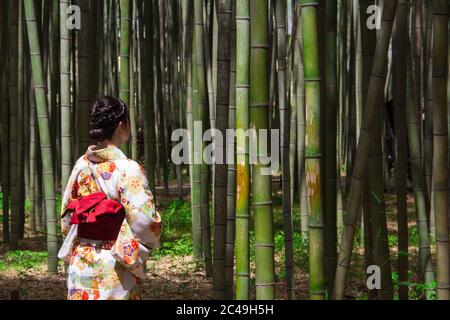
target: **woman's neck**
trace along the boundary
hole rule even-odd
[[[112,140],[106,139],[105,140],[99,141],[97,144],[97,145],[96,149],[102,149],[107,148],[112,146],[116,147],[120,147]]]

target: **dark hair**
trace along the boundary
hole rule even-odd
[[[106,139],[110,139],[114,133],[120,122],[124,122],[128,123],[129,116],[128,115],[128,106],[122,101],[110,96],[105,96],[97,99],[91,110],[90,117],[90,130],[89,134],[91,139],[95,141],[100,141]]]

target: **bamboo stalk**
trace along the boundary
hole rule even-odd
[[[302,0],[302,29],[311,31],[303,33],[305,88],[306,124],[305,162],[306,182],[308,198],[309,222],[309,263],[310,267],[309,290],[311,300],[321,300],[325,299],[325,292],[326,286],[325,282],[324,221],[322,200],[321,147],[321,88],[322,84],[319,61],[319,50],[317,21],[319,8],[319,2],[316,0]]]
[[[433,40],[432,55],[433,59],[432,74],[433,124],[433,183],[436,235],[436,245],[437,255],[436,260],[437,270],[436,275],[437,287],[437,298],[440,300],[450,300],[450,279],[449,240],[448,217],[448,149],[447,106],[447,81],[448,73],[447,69],[448,65],[448,3],[444,0],[432,0],[432,6]]]
[[[53,162],[53,155],[51,151],[50,128],[48,113],[47,102],[45,96],[45,84],[43,76],[41,53],[34,4],[33,0],[24,0],[25,13],[27,25],[30,54],[36,99],[38,125],[41,145],[42,169],[43,182],[45,186],[44,190],[46,207],[47,237],[48,263],[48,271],[51,275],[57,273],[57,251],[58,247],[56,229],[55,192]]]
[[[273,218],[271,195],[271,178],[269,165],[261,163],[261,157],[265,155],[265,150],[258,149],[258,156],[256,163],[252,163],[251,190],[252,197],[251,206],[254,217],[255,233],[255,275],[256,299],[274,299],[275,296]],[[250,127],[255,129],[258,142],[262,138],[259,129],[269,129],[269,69],[269,52],[268,47],[269,43],[268,24],[268,1],[250,0],[250,7],[251,52],[250,61]],[[269,141],[264,141],[267,147]]]
[[[250,179],[249,150],[248,137],[245,136],[245,132],[249,127],[250,116],[249,113],[250,49],[250,8],[248,0],[244,0],[236,3],[236,91],[236,179],[236,236],[235,240],[236,246],[236,299],[241,300],[249,299],[250,287],[250,265],[249,242],[250,212]]]

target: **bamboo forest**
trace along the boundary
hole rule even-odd
[[[61,201],[74,165],[93,143],[89,135],[89,112],[99,96],[113,96],[123,101],[129,108],[130,139],[119,147],[126,156],[143,166],[162,224],[161,246],[150,251],[141,285],[142,299],[255,300],[450,300],[450,85],[449,0],[0,0],[0,300],[66,300],[67,263],[57,257],[65,238],[61,230]]]

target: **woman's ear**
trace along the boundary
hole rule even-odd
[[[122,121],[119,123],[119,127],[122,132],[126,132],[127,130],[127,123]]]

